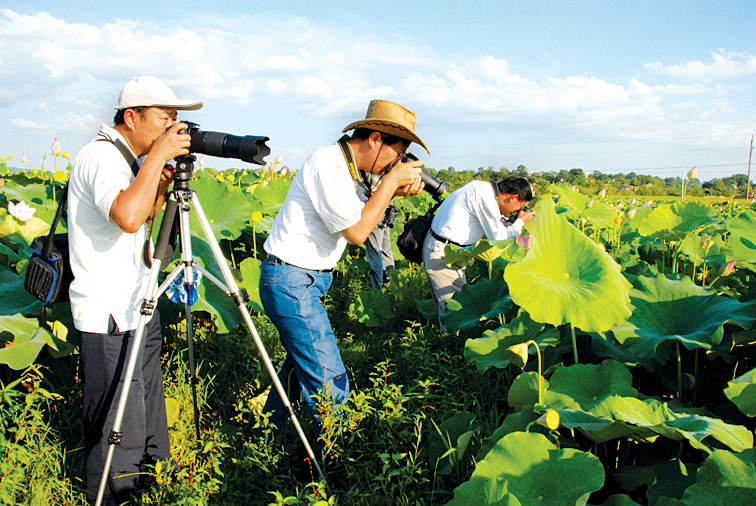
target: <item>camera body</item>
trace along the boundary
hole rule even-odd
[[[514,212],[507,216],[501,218],[503,223],[507,226],[511,226],[516,220],[520,212],[533,211],[527,204],[519,211]]]
[[[440,181],[425,169],[422,169],[421,179],[425,185],[424,190],[430,193],[433,198],[437,201],[440,201],[440,197],[444,194],[449,186],[449,184],[443,181]],[[385,172],[388,173],[393,167],[399,163],[406,163],[418,160],[416,156],[411,153],[407,152],[403,156],[392,163]]]

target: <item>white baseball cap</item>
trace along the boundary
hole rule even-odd
[[[175,108],[181,110],[195,110],[200,109],[203,105],[202,101],[179,100],[174,93],[164,82],[157,78],[152,76],[140,76],[132,79],[124,86],[120,94],[118,104],[114,109],[121,110],[129,108],[148,107],[166,107]]]

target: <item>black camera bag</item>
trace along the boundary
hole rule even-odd
[[[64,190],[53,222],[49,233],[45,236],[38,237],[32,242],[30,249],[33,253],[26,270],[24,288],[42,302],[49,303],[65,302],[69,300],[68,289],[73,278],[69,261],[68,238],[67,234],[54,234],[60,220],[67,201],[68,185]]]
[[[409,220],[405,223],[404,228],[397,240],[397,246],[399,250],[406,259],[415,263],[423,263],[423,245],[425,238],[430,231],[433,218],[440,203],[439,201],[425,214],[414,219]]]

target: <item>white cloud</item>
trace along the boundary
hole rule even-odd
[[[646,68],[654,72],[668,75],[681,79],[707,81],[756,74],[756,56],[743,53],[727,52],[722,50],[711,53],[713,61],[707,64],[701,61],[690,61],[683,64],[677,64],[666,66],[659,62],[646,64]]]

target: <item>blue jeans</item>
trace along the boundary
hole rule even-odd
[[[316,424],[316,435],[322,423],[315,396],[320,392],[328,392],[334,407],[346,401],[350,389],[346,372],[327,313],[321,301],[332,281],[332,273],[305,269],[281,263],[269,264],[266,259],[262,264],[260,282],[260,297],[266,313],[278,329],[283,345],[287,351],[287,360],[278,375],[290,401],[298,399],[301,391]],[[274,412],[270,419],[280,430],[288,418],[288,413],[278,392],[273,385],[263,412]]]
[[[388,285],[391,271],[394,267],[393,253],[391,247],[391,227],[381,227],[379,224],[370,234],[368,238],[365,242],[366,252],[366,256],[370,269],[370,285],[373,290],[381,290],[384,284]]]

